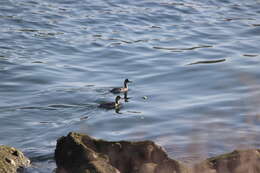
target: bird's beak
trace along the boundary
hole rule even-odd
[[[129,83],[132,83],[134,81],[130,81],[128,80]]]

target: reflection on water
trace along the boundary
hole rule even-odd
[[[128,97],[128,92],[125,92],[124,95],[124,100],[125,102],[129,102],[129,99],[131,99],[131,97]]]
[[[19,148],[32,158],[35,165],[29,172],[49,172],[56,167],[52,158],[57,138],[66,134],[70,131],[84,132],[99,138],[110,140],[137,140],[150,139],[165,147],[170,156],[191,163],[202,158],[230,151],[237,148],[260,147],[259,124],[259,66],[260,24],[259,2],[254,0],[244,1],[198,1],[182,0],[174,2],[168,1],[122,1],[118,0],[108,1],[71,1],[3,0],[0,7],[1,36],[0,41],[0,127],[1,143]],[[114,101],[115,95],[109,91],[126,78],[133,80],[128,93],[121,93],[123,106],[120,111],[99,109],[98,105],[103,101]],[[40,156],[47,156],[43,161]]]

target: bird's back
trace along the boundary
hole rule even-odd
[[[115,88],[110,91],[111,92],[116,94],[120,93],[129,91],[128,90],[128,88]]]
[[[101,108],[110,109],[114,109],[116,107],[114,102],[109,102],[111,103],[103,103],[98,106]]]
[[[112,88],[114,89],[111,90],[109,91],[116,94],[117,93],[123,92],[121,90],[121,88]]]

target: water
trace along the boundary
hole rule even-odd
[[[137,140],[150,139],[165,147],[171,157],[190,163],[239,148],[260,147],[260,111],[259,107],[260,99],[259,63],[260,53],[260,0],[241,1],[233,0],[211,1],[202,0],[196,1],[189,0],[177,1],[163,0],[151,1],[143,0],[133,1],[113,0],[109,1],[103,0],[92,1],[84,0],[75,1],[69,0],[44,1],[36,0],[1,0],[0,13],[0,97],[0,144],[10,145],[21,149],[33,162],[33,166],[27,172],[51,172],[55,167],[53,156],[57,138],[71,131],[83,132],[96,137],[111,140]],[[104,101],[113,101],[116,96],[108,91],[115,86],[121,86],[125,78],[135,81],[130,86],[129,99],[119,113],[98,109],[98,104]]]

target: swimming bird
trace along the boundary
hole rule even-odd
[[[99,105],[100,108],[109,109],[119,109],[121,106],[120,99],[122,98],[120,96],[116,96],[115,101],[116,102],[113,102],[103,103]]]
[[[124,82],[124,87],[114,88],[109,92],[111,92],[117,94],[115,93],[127,92],[128,90],[128,83],[129,83],[133,82],[127,79],[126,78]]]

